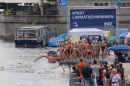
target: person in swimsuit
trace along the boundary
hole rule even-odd
[[[62,41],[60,41],[60,47],[63,47],[64,46],[64,42]]]
[[[79,49],[79,43],[78,45],[76,41],[74,45],[74,49],[76,52],[76,58],[79,59],[81,55],[81,51]]]
[[[70,38],[67,38],[66,37],[65,41],[68,45],[69,39]]]
[[[64,60],[69,60],[69,55],[68,54],[69,50],[68,46],[69,47],[67,43],[65,43],[63,50],[62,56],[66,59]]]
[[[62,60],[64,60],[64,56],[62,54],[64,50],[63,47],[61,47],[57,49],[57,53],[60,57],[61,55]]]
[[[49,63],[55,63],[60,61],[61,59],[61,57],[57,55],[58,54],[54,51],[50,51],[49,50],[48,55],[46,55],[42,54],[37,57],[34,61],[35,62],[43,57],[46,57],[47,58]]]
[[[98,41],[96,41],[95,44],[96,51],[95,54],[96,54],[95,57],[97,59],[99,59],[99,55],[100,49],[99,48]]]
[[[73,62],[75,59],[77,61],[78,60],[77,56],[78,57],[79,50],[76,48],[74,48],[72,54],[72,58]]]
[[[92,45],[92,49],[93,55],[93,59],[96,59],[96,46],[95,41]]]
[[[80,53],[78,53],[78,58],[80,58],[82,56],[81,53],[83,54],[82,51],[82,44],[80,40],[78,43],[78,51],[79,49]]]
[[[105,48],[105,42],[102,42],[101,47],[101,52],[103,62],[105,58],[105,50],[106,46]]]
[[[75,48],[74,43],[71,43],[71,49],[70,47],[71,53],[71,59],[74,60],[75,60],[76,56],[75,52],[74,51],[74,46]]]
[[[86,50],[88,49],[85,48],[86,42],[86,40],[84,40],[83,45],[83,56],[86,60]]]
[[[90,44],[86,41],[88,40],[85,40],[84,47],[84,49],[85,59],[87,59],[88,55],[87,51],[90,49]]]
[[[105,48],[104,54],[105,52],[104,56],[106,59],[107,53],[108,43],[106,42],[104,42]]]
[[[92,57],[92,52],[90,49],[88,51],[87,49],[88,59],[89,60],[91,61]]]
[[[72,55],[71,57],[73,50],[73,49],[71,41],[70,42],[69,40],[68,45],[67,51],[69,59],[71,60],[71,59]]]

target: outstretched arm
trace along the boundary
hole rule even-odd
[[[80,49],[76,49],[82,56],[83,58],[83,54],[78,50]]]
[[[34,61],[35,62],[43,57],[46,57],[47,59],[47,56],[43,54],[39,55]]]
[[[64,65],[60,66],[62,67],[63,72],[65,72]]]

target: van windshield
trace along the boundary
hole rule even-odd
[[[37,30],[18,30],[17,33],[17,37],[20,38],[37,38]]]

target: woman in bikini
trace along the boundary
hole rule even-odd
[[[102,42],[101,47],[101,51],[102,59],[104,62],[105,59],[106,50],[105,52],[106,48],[105,42]]]
[[[103,53],[105,53],[104,57],[106,58],[107,54],[107,50],[108,46],[107,42],[104,43],[105,47],[105,52]]]
[[[97,40],[95,44],[96,52],[96,56],[95,54],[96,58],[96,59],[100,59],[99,58],[100,46],[99,45]]]

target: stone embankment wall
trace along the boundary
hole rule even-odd
[[[0,15],[0,27],[1,25],[0,30],[0,36],[14,36],[15,34],[16,28],[19,28],[21,26],[26,26],[30,25],[34,22],[37,22],[33,25],[45,25],[49,27],[50,29],[54,29],[58,30],[59,33],[63,33],[66,32],[66,26],[67,28],[66,23],[66,16],[30,16],[32,15],[24,16],[20,16],[16,15],[14,16],[10,15],[4,16],[5,15]]]

